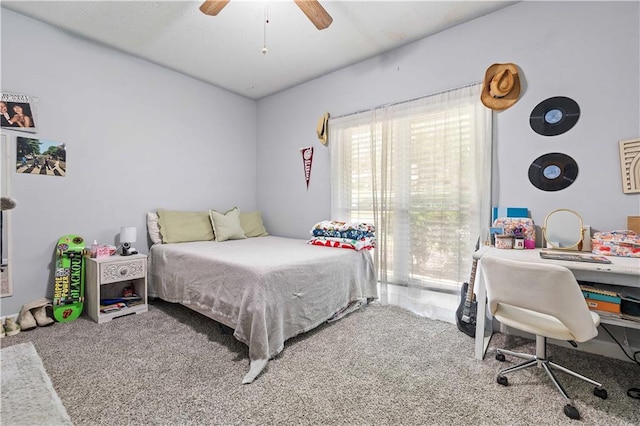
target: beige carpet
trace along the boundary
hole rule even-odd
[[[32,343],[24,343],[5,348],[0,351],[0,369],[1,383],[0,390],[1,396],[0,419],[3,425],[72,425],[71,421],[43,366],[42,362]]]
[[[509,358],[505,363],[496,362],[492,348],[484,362],[473,358],[474,341],[450,323],[426,319],[396,307],[369,306],[342,319],[287,341],[284,350],[251,385],[242,385],[241,381],[249,366],[247,347],[222,330],[216,323],[180,305],[154,302],[147,313],[119,318],[104,324],[98,324],[84,317],[72,322],[37,329],[2,339],[2,345],[33,341],[54,385],[75,425],[487,425],[640,425],[640,401],[627,397],[626,390],[640,383],[640,365],[553,346],[549,353],[559,363],[603,382],[609,393],[607,401],[594,396],[592,386],[563,373],[558,374],[583,418],[579,423],[568,418],[561,412],[565,403],[541,369],[530,369],[512,374],[507,388],[496,383],[497,370],[515,362]],[[533,350],[533,341],[496,334],[489,345],[521,350]]]

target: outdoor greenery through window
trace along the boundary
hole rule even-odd
[[[480,85],[474,85],[423,98],[330,120],[330,135],[332,186],[332,216],[338,219],[375,223],[378,246],[374,254],[380,282],[456,291],[462,282],[468,281],[472,261],[471,256],[481,230],[488,226],[490,206],[491,142],[491,114],[479,101]]]

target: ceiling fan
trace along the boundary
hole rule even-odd
[[[297,5],[316,27],[317,29],[321,30],[329,27],[333,20],[332,18],[320,4],[317,0],[293,0]],[[230,0],[207,0],[200,6],[200,10],[206,15],[215,16],[225,7]]]

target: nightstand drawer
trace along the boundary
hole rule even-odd
[[[100,263],[100,285],[127,280],[145,277],[146,275],[146,259],[133,259],[129,261],[122,261],[121,257],[119,262],[107,263]]]

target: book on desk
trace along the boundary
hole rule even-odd
[[[640,322],[640,289],[614,285],[597,283],[582,281],[578,281],[580,287],[587,304],[591,310],[595,311],[602,316],[614,318],[622,318],[638,322]]]
[[[592,263],[611,264],[612,262],[604,256],[592,255],[587,254],[567,253],[554,252],[544,251],[540,251],[540,256],[542,259],[546,259],[568,261],[585,262]]]

